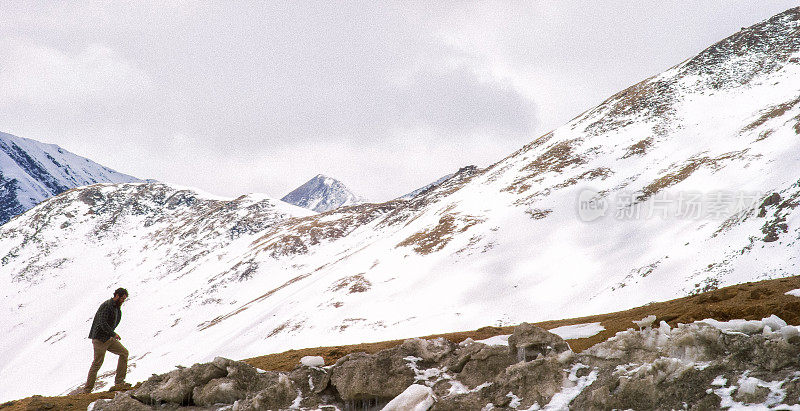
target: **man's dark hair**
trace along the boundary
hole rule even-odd
[[[129,295],[127,290],[124,288],[119,288],[114,291],[114,296],[125,296],[127,297]]]

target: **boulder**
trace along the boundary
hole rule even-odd
[[[216,404],[231,404],[238,400],[243,399],[247,396],[246,387],[241,383],[235,379],[227,377],[212,380],[203,386],[193,388],[193,403],[200,406],[208,406]]]
[[[244,408],[255,410],[269,410],[286,409],[296,401],[301,396],[301,392],[295,388],[288,376],[281,373],[277,377],[271,384],[256,394],[250,403],[253,408]]]
[[[494,405],[505,406],[511,400],[507,393],[512,393],[523,400],[520,404],[522,408],[529,408],[535,403],[542,405],[547,404],[554,395],[562,390],[564,380],[567,376],[564,365],[555,355],[526,362],[519,362],[511,365],[495,378],[494,383],[497,394],[493,400]]]
[[[441,362],[447,356],[454,352],[457,346],[456,344],[444,338],[440,338],[428,340],[416,338],[406,340],[400,345],[400,350],[409,355],[421,358],[424,363],[436,363]]]
[[[125,392],[117,392],[114,399],[99,399],[88,406],[87,411],[150,411],[155,409],[154,407],[146,405],[131,397],[129,393]]]
[[[391,399],[402,393],[406,388],[414,382],[415,375],[401,350],[396,347],[391,349],[383,350],[375,354],[357,353],[350,354],[338,360],[332,370],[330,380],[342,400],[357,400],[366,398]]]
[[[472,389],[484,383],[494,381],[495,377],[502,372],[509,366],[514,363],[507,347],[503,346],[489,346],[477,343],[464,348],[455,362],[453,371],[458,372],[457,379]]]
[[[212,363],[204,364],[196,364],[191,367],[174,370],[166,374],[152,376],[133,392],[132,397],[146,404],[158,404],[164,402],[176,404],[189,405],[192,401],[193,390],[206,384],[213,379],[227,376],[227,370]]]
[[[523,323],[514,328],[514,333],[509,337],[508,344],[510,354],[518,361],[529,361],[537,358],[539,355],[546,356],[553,353],[560,353],[570,349],[568,345],[561,337],[541,328],[532,325],[528,323]]]

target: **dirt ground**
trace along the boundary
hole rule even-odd
[[[665,321],[674,327],[677,323],[687,323],[708,318],[724,321],[739,318],[756,320],[775,314],[791,325],[800,325],[800,298],[786,295],[787,291],[800,288],[800,276],[745,283],[683,298],[648,305],[618,312],[577,318],[540,322],[535,324],[546,329],[584,323],[600,322],[606,330],[590,338],[567,340],[572,349],[578,352],[613,336],[618,332],[635,327],[632,321],[641,319],[649,315],[656,315],[658,321]],[[402,339],[382,342],[330,347],[304,348],[246,359],[247,363],[264,370],[289,371],[296,367],[303,356],[323,356],[327,365],[350,353],[357,352],[373,353],[400,344]],[[58,397],[47,397],[35,396],[0,404],[0,410],[7,411],[30,410],[85,410],[89,403],[101,398],[113,398],[113,393],[102,392],[90,394],[80,394]],[[444,337],[456,343],[470,337],[476,340],[512,333],[514,326],[501,327],[484,327],[476,330],[419,337],[426,338]]]

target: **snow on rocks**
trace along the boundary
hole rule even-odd
[[[528,324],[517,327],[508,345],[488,345],[469,340],[457,345],[444,339],[432,340],[412,339],[373,354],[356,353],[343,357],[330,367],[311,367],[301,364],[290,373],[260,372],[245,363],[218,358],[211,362],[154,376],[135,391],[119,394],[112,400],[99,400],[90,407],[95,410],[141,409],[195,407],[236,410],[277,409],[372,409],[409,410],[508,409],[522,410],[557,409],[682,409],[686,408],[709,409],[729,408],[794,409],[800,406],[800,338],[785,338],[781,330],[789,328],[779,317],[771,316],[759,321],[698,322],[671,327],[665,322],[639,330],[630,329],[581,353],[558,349],[565,342],[556,335]],[[522,348],[537,352],[536,357],[526,356],[517,362],[517,354]]]
[[[784,294],[798,297],[800,297],[800,289],[794,289],[792,290],[788,291]]]

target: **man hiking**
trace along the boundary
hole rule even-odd
[[[127,370],[128,351],[119,341],[121,337],[114,331],[121,319],[121,306],[128,297],[128,290],[119,287],[114,293],[113,298],[102,303],[96,312],[88,338],[92,339],[94,351],[94,359],[90,368],[84,392],[89,393],[93,390],[98,372],[103,363],[106,350],[118,355],[118,360],[115,379],[115,385],[111,387],[111,391],[130,389],[131,385],[124,382]]]

